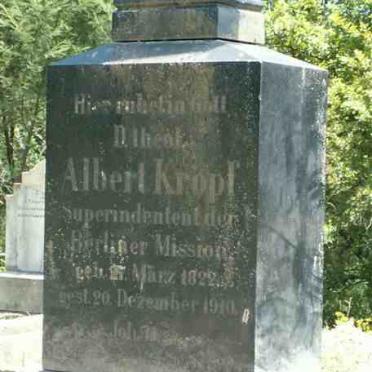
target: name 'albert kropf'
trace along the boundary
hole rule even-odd
[[[187,167],[180,169],[175,169],[171,162],[167,163],[162,158],[155,158],[151,161],[146,162],[139,162],[136,170],[127,170],[121,171],[115,170],[105,171],[102,166],[100,158],[95,157],[90,158],[75,159],[71,157],[67,161],[63,189],[67,192],[88,192],[92,191],[103,192],[110,192],[130,194],[136,193],[141,194],[166,195],[173,196],[192,195],[196,197],[204,197],[207,202],[214,203],[218,197],[224,195],[230,196],[234,195],[236,176],[236,171],[239,166],[239,162],[235,161],[227,161],[222,173],[213,173],[207,170],[191,171]]]

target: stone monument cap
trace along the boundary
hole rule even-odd
[[[117,8],[113,16],[113,40],[118,41],[145,41],[168,40],[213,39],[221,39],[260,44],[264,44],[264,17],[262,13],[263,4],[261,0],[113,0]]]

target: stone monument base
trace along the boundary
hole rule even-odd
[[[43,293],[43,274],[13,272],[0,273],[0,311],[11,311],[33,313],[42,313]]]

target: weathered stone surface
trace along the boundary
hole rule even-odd
[[[41,350],[42,320],[41,316],[32,316],[20,317],[20,314],[11,314],[13,318],[9,319],[9,314],[0,314],[0,371],[34,372],[40,372],[41,368]],[[349,322],[338,326],[331,330],[324,328],[322,338],[322,367],[324,371],[332,370],[336,370],[340,372],[370,372],[372,365],[372,334],[360,330],[355,327],[353,322]],[[346,346],[348,353],[344,352]]]
[[[18,271],[43,273],[44,231],[44,205],[45,171],[45,160],[35,166],[31,171],[22,173],[22,182],[14,185],[13,194],[6,196],[6,268],[9,271]]]
[[[319,343],[321,327],[321,290],[324,153],[325,72],[315,67],[257,46],[223,41],[170,42],[110,44],[56,64],[49,69],[49,98],[46,204],[46,272],[44,306],[44,368],[53,371],[202,372],[297,372],[309,366],[311,372],[318,371]]]
[[[0,310],[15,311],[22,311],[32,313],[42,313],[43,269],[44,235],[45,173],[45,160],[35,166],[31,171],[22,173],[21,183],[15,184],[13,188],[13,195],[6,195],[6,269],[6,273],[0,273]]]
[[[5,272],[0,274],[0,311],[14,311],[38,314],[42,313],[43,293],[43,275],[39,274],[35,274],[15,272]]]
[[[240,41],[259,44],[264,44],[265,37],[264,24],[264,15],[260,12],[259,1],[220,1],[216,2],[206,1],[150,1],[136,2],[116,1],[119,10],[113,14],[113,40],[119,41],[170,40],[199,39],[222,39]]]
[[[324,185],[324,163],[326,88],[326,72],[307,68],[294,68],[284,64],[271,64],[263,63],[261,73],[261,102],[260,119],[258,180],[259,204],[257,255],[255,359],[257,372],[275,371],[292,372],[304,371],[309,372],[320,371],[320,358],[322,318],[322,288]]]

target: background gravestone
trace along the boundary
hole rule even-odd
[[[44,217],[45,195],[45,161],[43,160],[28,172],[22,172],[21,183],[14,184],[13,195],[6,195],[6,239],[5,256],[6,272],[0,274],[0,310],[35,312],[40,313],[42,306],[42,285],[44,238]]]
[[[45,181],[45,159],[28,172],[23,172],[21,183],[15,184],[13,195],[6,196],[6,269],[10,271],[19,271],[43,273],[44,227]]]
[[[236,41],[263,43],[262,17],[259,1],[186,1],[182,2],[168,1],[117,1],[113,34],[116,42],[56,63],[49,68],[48,95],[45,278],[44,315],[44,368],[53,371],[202,372],[291,372],[319,370],[322,288],[322,241],[324,174],[324,133],[326,73],[315,67],[256,45]],[[126,40],[141,40],[145,43],[125,43]]]

